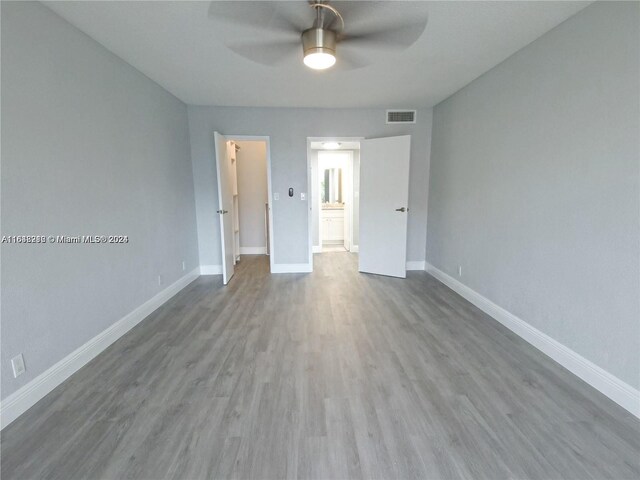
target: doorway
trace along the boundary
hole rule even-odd
[[[239,261],[243,255],[270,255],[268,235],[269,230],[268,213],[268,197],[267,160],[266,142],[253,140],[235,140],[230,141],[235,144],[237,171],[237,193],[234,208],[234,233],[236,245],[236,260]]]
[[[318,154],[318,187],[320,198],[320,207],[318,213],[318,249],[323,253],[331,252],[350,251],[352,240],[351,232],[357,220],[352,217],[353,199],[352,193],[353,189],[353,151],[341,150],[334,151],[320,150]]]
[[[273,223],[271,205],[271,189],[270,146],[268,137],[239,136],[235,135],[223,136],[215,131],[216,161],[218,188],[218,195],[222,258],[223,284],[227,284],[233,276],[236,264],[241,261],[243,255],[268,255],[270,268],[273,271]]]
[[[310,231],[313,253],[358,252],[359,221],[359,182],[360,144],[358,138],[336,139],[312,138],[309,142],[309,153],[311,176],[311,220]]]
[[[317,254],[340,252],[357,253],[358,272],[406,278],[409,172],[411,141],[410,134],[392,137],[365,138],[328,138],[318,137],[308,138],[309,183],[311,187],[312,201],[309,218],[309,251]]]

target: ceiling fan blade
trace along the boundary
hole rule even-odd
[[[344,19],[346,34],[363,34],[369,31],[376,31],[391,25],[398,27],[410,23],[419,23],[423,22],[426,24],[430,2],[412,0],[408,1],[398,0],[391,1],[349,0],[345,1],[330,1],[330,5],[336,8]],[[331,28],[337,27],[338,23],[334,21]]]
[[[381,28],[360,33],[348,33],[342,36],[340,42],[345,44],[372,47],[378,47],[393,49],[405,48],[410,46],[415,43],[425,30],[426,26],[426,21],[421,21]]]
[[[264,1],[214,1],[210,2],[208,13],[209,18],[218,22],[222,26],[234,28],[238,27],[246,30],[247,28],[262,31],[267,31],[288,36],[294,35],[299,38],[302,31],[311,25],[313,18],[313,13],[307,2],[301,1],[282,2]]]
[[[292,61],[300,61],[302,57],[302,50],[300,40],[294,41],[268,42],[268,43],[256,41],[232,44],[228,45],[230,49],[239,55],[250,60],[264,65],[271,66],[280,65]]]
[[[375,21],[378,15],[378,10],[388,2],[361,0],[352,1],[332,1],[328,3],[339,11],[343,18],[347,29],[352,28],[357,28],[362,25],[366,25],[373,21]],[[334,18],[327,26],[331,29],[337,29],[340,22]]]
[[[358,47],[351,48],[349,45],[339,45],[336,54],[336,63],[335,68],[338,70],[353,70],[365,67],[373,63],[363,55],[358,53]]]

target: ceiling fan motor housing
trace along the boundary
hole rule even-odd
[[[335,56],[336,50],[336,33],[331,30],[320,28],[312,28],[305,30],[302,34],[302,39],[304,55],[305,56],[315,53],[326,53]]]

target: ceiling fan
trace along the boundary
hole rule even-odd
[[[313,69],[322,70],[335,66],[344,69],[359,68],[373,63],[388,53],[396,53],[407,48],[417,41],[425,29],[427,21],[425,2],[385,1],[312,1],[214,1],[210,4],[209,17],[218,23],[223,42],[236,53],[244,57],[265,65],[281,65],[302,59],[305,65]]]

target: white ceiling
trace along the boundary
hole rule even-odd
[[[225,45],[236,30],[210,15],[210,2],[180,1],[176,2],[98,1],[65,2],[46,2],[47,6],[185,102],[197,105],[306,107],[377,107],[394,108],[427,107],[437,104],[526,45],[585,7],[592,2],[550,1],[531,1],[495,2],[477,1],[421,2],[417,8],[415,2],[395,2],[392,7],[400,12],[406,9],[408,18],[416,8],[424,9],[428,17],[427,29],[411,47],[396,54],[384,53],[375,64],[355,70],[312,71],[303,65],[301,47],[298,60],[274,67],[256,63],[236,54]],[[239,27],[237,36],[256,35]],[[377,22],[384,22],[385,8],[381,8]]]

